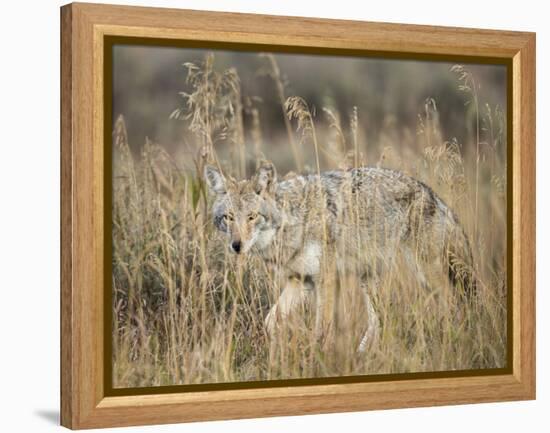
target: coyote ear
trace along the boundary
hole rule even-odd
[[[256,174],[255,185],[255,190],[257,194],[268,193],[273,193],[275,185],[277,176],[275,167],[272,163],[267,161],[263,161],[260,166]]]
[[[209,190],[216,194],[226,194],[226,183],[225,179],[218,169],[210,165],[206,165],[204,171],[204,176],[206,183],[208,186]]]

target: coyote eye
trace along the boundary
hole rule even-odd
[[[233,221],[233,217],[232,215],[224,214],[223,217],[224,220],[229,221]]]
[[[250,215],[249,213],[248,219],[249,221],[253,221],[253,220],[257,219],[258,215],[257,213],[251,213]]]

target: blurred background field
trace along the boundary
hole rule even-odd
[[[220,51],[119,45],[113,50],[113,286],[114,290],[113,377],[115,386],[146,386],[406,372],[461,370],[506,366],[506,70],[504,66],[350,57]],[[364,309],[352,290],[342,300],[346,321],[333,326],[320,342],[314,339],[307,318],[272,342],[263,330],[263,319],[276,298],[280,284],[258,259],[238,260],[228,253],[225,240],[212,228],[207,197],[199,174],[206,159],[217,158],[227,174],[240,178],[252,176],[261,157],[273,160],[281,178],[289,172],[316,172],[315,143],[318,147],[321,169],[371,165],[399,169],[427,183],[456,212],[472,243],[480,292],[474,308],[457,319],[457,303],[447,291],[435,286],[430,294],[420,290],[414,275],[395,273],[387,277],[378,303],[383,329],[380,345],[364,355],[354,350],[365,326]],[[309,115],[310,124],[298,130],[298,122],[289,115],[288,99],[296,96]]]
[[[473,107],[465,105],[470,98],[467,93],[457,91],[457,76],[449,71],[454,63],[313,55],[275,54],[286,96],[302,96],[315,111],[322,127],[326,117],[322,111],[323,106],[339,113],[343,125],[349,124],[353,107],[357,107],[359,141],[372,157],[368,162],[377,162],[384,144],[398,146],[400,141],[415,139],[418,125],[418,116],[424,114],[424,105],[427,98],[433,98],[437,104],[441,135],[448,140],[455,137],[466,154],[472,150],[475,125],[473,116],[466,115]],[[113,116],[124,115],[131,147],[137,153],[142,147],[146,137],[158,143],[185,163],[189,144],[196,139],[184,125],[169,118],[172,111],[184,103],[178,92],[191,90],[186,83],[187,72],[183,64],[187,62],[201,63],[208,51],[197,49],[188,49],[133,46],[115,46],[113,54],[113,75],[114,79]],[[275,161],[281,172],[294,169],[292,159],[284,160],[288,153],[288,140],[276,85],[271,75],[272,71],[268,59],[252,52],[209,51],[215,53],[215,70],[223,71],[234,67],[240,79],[241,93],[259,112],[264,154]],[[506,107],[506,70],[504,66],[486,65],[467,65],[476,79],[484,101],[493,109],[498,106],[504,111]],[[252,116],[244,113],[245,144],[252,149],[251,127]]]

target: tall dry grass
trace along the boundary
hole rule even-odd
[[[506,126],[501,108],[484,106],[473,76],[461,65],[448,72],[458,74],[457,90],[469,93],[472,103],[463,112],[476,126],[469,153],[464,151],[464,144],[443,136],[436,105],[446,103],[428,98],[419,111],[416,135],[403,130],[388,116],[377,142],[362,143],[358,130],[358,107],[350,107],[349,113],[341,113],[329,104],[316,113],[303,98],[288,95],[274,56],[266,57],[286,122],[289,155],[294,159],[294,171],[316,173],[328,167],[348,168],[365,164],[399,169],[427,183],[457,213],[472,243],[479,294],[470,308],[464,308],[443,275],[430,275],[430,288],[422,287],[418,277],[398,262],[383,275],[375,301],[381,324],[380,339],[363,354],[356,351],[367,324],[367,310],[363,300],[361,282],[352,275],[339,275],[333,265],[327,262],[322,279],[326,303],[322,312],[305,303],[302,313],[292,316],[272,339],[266,333],[263,320],[280,293],[283,278],[256,256],[232,256],[222,235],[212,227],[208,197],[200,174],[206,162],[213,163],[237,179],[251,175],[270,144],[263,142],[258,105],[252,95],[242,95],[237,70],[216,71],[213,54],[201,64],[186,64],[189,90],[182,94],[184,104],[171,115],[182,120],[193,139],[189,144],[195,156],[192,169],[184,168],[158,144],[146,139],[140,156],[131,155],[123,116],[118,118],[114,127],[113,172],[113,386],[128,387],[389,373],[440,371],[502,367],[506,364],[506,159]],[[322,315],[322,333],[315,332],[316,315]]]

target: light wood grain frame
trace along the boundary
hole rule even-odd
[[[72,429],[85,428],[349,411],[435,405],[535,399],[535,35],[530,33],[314,19],[85,4],[71,4],[61,8],[61,197],[61,424]],[[104,249],[104,139],[103,46],[105,36],[132,36],[185,40],[312,47],[423,55],[473,56],[508,59],[512,65],[511,187],[513,200],[511,212],[512,250],[512,346],[513,368],[509,374],[339,384],[107,397],[104,388]]]

